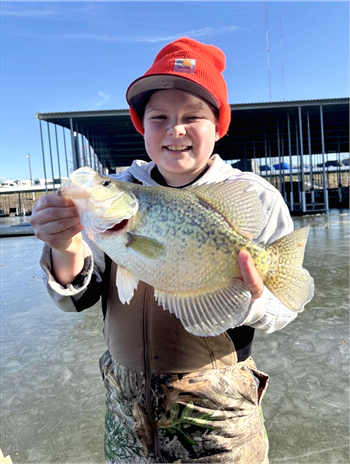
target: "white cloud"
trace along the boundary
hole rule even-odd
[[[3,2],[0,11],[0,16],[15,17],[33,18],[56,17],[64,17],[64,19],[67,19],[67,15],[73,15],[77,13],[81,14],[85,13],[89,14],[93,14],[96,9],[96,5],[83,5],[76,8],[61,8],[59,4],[57,3],[53,6],[48,7],[47,5],[42,6],[40,1],[37,1],[38,8],[15,8],[19,5],[15,3],[10,7]],[[23,2],[19,2],[20,4]]]
[[[21,17],[25,17],[29,18],[31,17],[35,18],[39,17],[52,16],[60,14],[60,13],[61,12],[56,9],[47,9],[49,8],[41,9],[8,9],[4,7],[1,10],[1,16]]]
[[[138,36],[130,35],[132,36],[120,35],[122,36],[114,35],[84,33],[75,33],[52,35],[48,36],[53,39],[84,40],[95,40],[111,42],[127,42],[131,43],[140,42],[150,42],[150,43],[171,41],[183,36],[191,37],[191,38],[217,34],[228,33],[240,30],[247,30],[247,28],[243,28],[231,25],[220,28],[207,27],[202,29],[192,30],[174,34],[155,37],[149,36]]]
[[[110,95],[105,94],[103,91],[99,91],[98,94],[98,100],[91,108],[91,110],[95,110],[99,108],[105,104],[110,98]]]

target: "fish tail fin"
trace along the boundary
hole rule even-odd
[[[271,244],[269,248],[275,250],[278,256],[278,264],[276,272],[265,280],[265,285],[282,303],[290,309],[297,312],[303,311],[304,307],[312,298],[314,294],[314,282],[308,271],[303,268],[302,266],[306,244],[309,232],[309,226],[297,230],[279,239]]]

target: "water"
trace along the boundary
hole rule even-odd
[[[63,313],[55,306],[47,295],[41,280],[41,270],[38,264],[42,243],[34,237],[1,238],[1,364],[1,434],[0,445],[5,455],[9,454],[15,464],[40,463],[78,464],[104,463],[103,448],[104,391],[98,368],[98,359],[105,349],[102,333],[102,314],[98,304],[80,314]],[[349,445],[349,212],[334,210],[331,214],[294,218],[296,228],[309,224],[311,228],[304,265],[315,278],[316,296],[296,320],[279,332],[267,334],[257,332],[253,350],[253,356],[259,368],[270,375],[270,383],[263,402],[263,410],[270,442],[270,464],[346,464],[350,462]]]
[[[23,224],[28,224],[30,220],[30,217],[28,216],[10,216],[6,217],[0,217],[0,226],[9,226],[7,227]]]
[[[316,293],[313,300],[296,320],[279,332],[272,334],[257,333],[253,355],[257,365],[271,375],[269,388],[263,402],[263,407],[267,430],[270,440],[270,463],[304,464],[308,463],[327,464],[350,463],[349,446],[349,213],[332,212],[328,215],[323,215],[294,218],[296,229],[306,225],[311,226],[304,264],[315,280]]]

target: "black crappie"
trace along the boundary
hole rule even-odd
[[[176,314],[188,331],[198,336],[213,336],[243,323],[248,313],[251,296],[239,279],[240,275],[237,254],[243,248],[247,249],[253,257],[254,263],[266,286],[281,302],[293,311],[302,311],[304,306],[313,296],[314,287],[312,278],[302,265],[309,228],[302,228],[267,246],[262,246],[254,242],[264,226],[259,198],[254,188],[246,181],[220,183],[177,189],[158,186],[147,187],[136,184],[121,182],[109,177],[103,177],[90,168],[84,167],[73,172],[61,190],[63,196],[73,199],[86,232],[95,243],[118,264],[117,283],[120,300],[124,303],[129,303],[140,279],[154,287],[156,300],[166,309]]]

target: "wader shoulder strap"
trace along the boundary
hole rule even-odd
[[[102,278],[102,304],[103,320],[105,320],[105,318],[107,310],[107,305],[109,293],[110,276],[111,268],[111,264],[112,262],[110,257],[106,254],[105,255],[105,271]]]
[[[235,328],[227,330],[227,333],[230,337],[236,349],[238,362],[244,361],[246,359],[251,356],[253,339],[254,335],[255,329],[248,326],[240,326]]]

